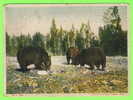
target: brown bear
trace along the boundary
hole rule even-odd
[[[74,57],[78,55],[80,51],[79,50],[79,49],[74,47],[70,47],[70,49],[69,47],[66,53],[66,55],[67,63],[70,64],[70,59],[71,61],[73,56]]]

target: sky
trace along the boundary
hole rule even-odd
[[[95,33],[96,34],[98,34],[98,29],[99,27],[104,25],[103,18],[103,16],[104,12],[110,7],[115,5],[94,5],[96,4],[90,5],[92,4],[87,5],[83,4],[77,5],[62,5],[64,4],[52,5],[47,4],[49,5],[44,4],[46,5],[7,5],[5,9],[5,31],[9,33],[7,34],[16,35],[25,34],[25,35],[29,33],[32,35],[36,32],[40,32],[45,35],[49,33],[53,17],[55,20],[56,24],[59,29],[61,25],[65,30],[70,30],[73,24],[75,28],[79,29],[81,25],[81,23],[83,23],[87,24],[88,22],[90,23],[91,31]],[[125,5],[117,5],[119,10],[119,12],[121,19],[121,24],[123,29],[126,30],[128,29],[127,6]]]

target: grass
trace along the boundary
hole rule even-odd
[[[14,65],[9,65],[7,68],[7,79],[6,90],[7,94],[29,94],[34,93],[32,94],[45,93],[128,93],[128,74],[127,70],[123,69],[118,70],[114,71],[115,70],[110,70],[109,72],[101,73],[93,72],[84,68],[80,68],[71,66],[71,65],[66,67],[62,66],[52,66],[53,69],[51,70],[56,70],[56,73],[49,74],[45,75],[38,75],[36,70],[31,72],[24,73],[16,71]],[[62,68],[63,71],[61,72],[57,71]]]

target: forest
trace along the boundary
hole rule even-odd
[[[37,32],[33,35],[29,35],[31,34],[29,32],[28,35],[24,35],[22,32],[20,36],[10,35],[12,33],[7,33],[6,31],[6,52],[7,56],[16,56],[17,51],[23,47],[26,46],[33,46],[45,48],[48,53],[52,56],[63,55],[65,55],[68,48],[71,47],[75,47],[80,49],[91,47],[99,47],[103,48],[107,56],[116,56],[120,55],[123,56],[127,56],[127,30],[123,30],[121,24],[121,17],[119,14],[119,10],[117,6],[113,6],[115,7],[111,7],[106,10],[103,15],[104,26],[99,27],[98,31],[98,35],[95,35],[95,33],[91,31],[91,25],[88,19],[87,23],[81,23],[80,28],[78,29],[75,28],[74,25],[72,25],[70,30],[65,30],[61,25],[59,29],[57,25],[56,24],[56,19],[53,18],[51,21],[51,27],[49,33],[48,33],[45,35],[42,34],[44,33]]]

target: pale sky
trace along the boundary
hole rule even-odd
[[[66,30],[70,30],[73,24],[75,28],[79,28],[81,25],[81,23],[83,23],[87,24],[89,20],[89,22],[91,26],[91,30],[96,34],[98,33],[98,30],[99,26],[103,26],[103,13],[110,7],[115,5],[83,5],[85,4],[79,5],[48,5],[44,4],[46,5],[10,5],[6,6],[5,11],[5,31],[9,33],[9,34],[20,35],[21,33],[26,34],[30,33],[31,34],[33,35],[36,32],[40,32],[45,35],[48,33],[49,33],[52,20],[54,18],[56,22],[56,24],[58,28],[61,26]],[[117,5],[118,7],[120,16],[122,20],[121,19],[121,24],[123,29],[126,30],[128,29],[127,17],[127,6],[125,5]]]

